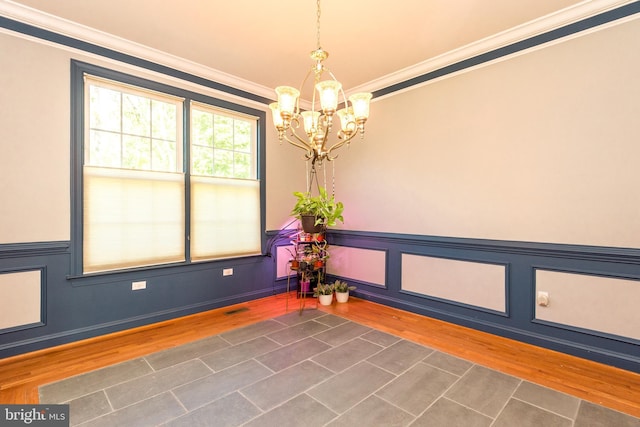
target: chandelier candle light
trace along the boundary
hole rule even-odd
[[[338,155],[332,155],[333,151],[349,143],[358,132],[364,138],[364,127],[369,115],[369,104],[372,97],[372,93],[357,93],[348,97],[348,102],[341,84],[329,69],[324,66],[323,61],[330,55],[320,47],[320,0],[317,0],[317,48],[311,52],[310,56],[314,63],[303,81],[300,90],[286,86],[280,86],[275,89],[278,101],[269,105],[273,115],[274,124],[278,132],[280,141],[285,140],[291,144],[306,151],[306,160],[312,160],[312,164],[321,163],[325,159],[332,162]],[[306,82],[313,72],[315,87],[312,96],[311,111],[300,111],[299,100],[300,93]],[[328,143],[336,114],[340,121],[340,128],[336,133],[336,141]],[[301,137],[297,132],[302,123],[306,136]],[[344,108],[338,109],[340,96],[342,96]],[[329,75],[332,79],[320,80],[325,72]],[[320,105],[316,106],[317,98]]]

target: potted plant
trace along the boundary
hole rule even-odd
[[[327,306],[332,304],[334,288],[333,284],[326,284],[318,283],[317,287],[314,288],[314,297],[317,296],[319,301],[321,305]]]
[[[314,261],[314,269],[318,269],[322,268],[325,264],[326,260],[330,257],[327,249],[327,245],[325,240],[321,245],[318,241],[312,248],[312,254]]]
[[[290,254],[290,258],[288,262],[289,262],[291,271],[292,270],[298,270],[300,266],[299,264],[299,260],[295,253],[289,248],[285,248],[289,253]]]
[[[299,218],[301,222],[303,229],[306,233],[320,233],[324,231],[326,227],[335,226],[337,221],[344,221],[342,213],[344,209],[343,203],[336,201],[334,196],[329,196],[325,188],[319,186],[319,195],[312,197],[310,192],[303,193],[298,191],[293,193],[297,200],[291,212],[291,214]]]
[[[336,298],[337,302],[342,303],[347,302],[349,297],[349,290],[354,290],[357,288],[354,286],[349,286],[346,281],[337,280],[332,284],[336,294]]]
[[[303,269],[300,280],[299,293],[301,294],[305,294],[309,291],[311,283],[310,277],[309,277],[307,273]],[[302,267],[302,265],[304,263],[300,263]]]

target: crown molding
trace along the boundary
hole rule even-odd
[[[349,93],[364,92],[373,92],[411,79],[468,59],[536,36],[568,25],[613,9],[635,2],[637,0],[586,0],[575,5],[477,41],[435,57],[379,78],[350,89]]]
[[[0,15],[4,16],[13,20],[109,49],[169,67],[261,96],[270,99],[274,97],[273,89],[198,63],[140,44],[40,11],[14,2],[10,0],[0,0]]]
[[[13,20],[119,52],[179,70],[264,97],[273,100],[273,89],[203,65],[113,35],[7,0],[0,0],[0,14]],[[575,5],[435,57],[353,88],[348,92],[353,93],[362,91],[373,92],[416,77],[481,54],[509,45],[590,17],[634,2],[636,0],[586,0]]]

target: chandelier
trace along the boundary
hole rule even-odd
[[[369,104],[372,97],[372,93],[356,93],[347,98],[341,84],[323,62],[330,55],[320,47],[320,0],[317,0],[317,48],[310,53],[313,65],[306,75],[299,90],[289,86],[280,86],[275,89],[278,101],[269,105],[272,112],[274,124],[278,132],[280,143],[283,139],[291,144],[306,151],[305,157],[315,165],[317,161],[321,164],[324,159],[331,161],[338,157],[333,152],[351,141],[357,133],[364,137],[364,127],[369,115]],[[315,86],[311,96],[311,110],[300,111],[300,94],[312,74]],[[337,114],[340,124],[336,126],[334,121]],[[325,73],[329,75],[330,79],[321,80]],[[331,136],[335,128],[339,128],[332,139]],[[301,124],[304,130],[303,136],[300,129]],[[340,97],[344,100],[340,104]],[[344,108],[338,109],[341,104]]]

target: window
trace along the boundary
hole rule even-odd
[[[258,178],[258,115],[248,108],[230,109],[234,105],[182,90],[78,63],[75,79],[83,79],[73,87],[82,94],[83,107],[76,109],[76,120],[82,123],[82,138],[75,145],[81,173],[76,175],[81,191],[75,207],[75,229],[81,237],[75,239],[75,247],[80,254],[75,261],[75,270],[82,274],[175,263],[181,263],[260,254],[261,250],[261,182]]]
[[[255,175],[255,147],[252,136],[256,134],[256,120],[198,104],[192,102],[191,109],[191,231],[191,253],[193,261],[219,256],[230,256],[252,249],[251,243],[260,233],[260,223],[254,219],[254,212],[259,211],[260,189],[259,182],[248,178]]]

